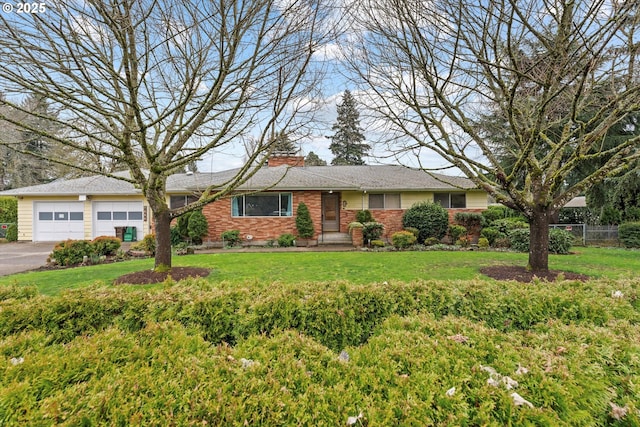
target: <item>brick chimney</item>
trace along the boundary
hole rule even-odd
[[[284,155],[280,155],[276,154],[269,157],[268,162],[267,161],[269,167],[275,167],[284,165],[288,166],[297,167],[304,167],[304,156]]]

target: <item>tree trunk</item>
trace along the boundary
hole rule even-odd
[[[529,258],[528,269],[534,272],[548,272],[549,240],[549,228],[550,214],[548,210],[540,210],[534,212],[533,216],[530,220],[530,235]]]
[[[167,209],[162,209],[158,212],[154,212],[154,226],[156,242],[155,263],[154,271],[167,271],[171,269],[171,262],[172,258],[171,251],[171,247],[170,228],[171,218]]]

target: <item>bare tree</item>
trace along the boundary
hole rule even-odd
[[[61,0],[46,4],[46,10],[30,14],[4,14],[0,16],[0,52],[4,65],[0,85],[7,96],[2,104],[20,109],[18,94],[28,91],[48,99],[59,111],[59,132],[44,135],[67,148],[107,162],[123,164],[130,172],[130,179],[111,175],[110,168],[101,168],[93,162],[77,163],[61,157],[50,160],[85,171],[125,179],[140,187],[152,210],[157,243],[155,269],[167,269],[171,266],[170,223],[173,218],[228,194],[255,172],[260,153],[269,149],[269,132],[273,127],[295,129],[309,122],[309,102],[315,95],[320,64],[314,60],[313,52],[326,40],[327,28],[322,21],[329,8],[320,0],[184,1],[170,0],[89,0],[81,2]],[[167,203],[166,177],[212,151],[227,148],[248,135],[256,141],[244,167],[229,181],[204,190],[196,203],[172,211]],[[3,115],[0,109],[0,119],[32,132],[36,132],[28,123]],[[0,136],[1,145],[12,145]]]
[[[535,271],[548,270],[548,223],[553,214],[569,200],[605,177],[618,173],[640,155],[637,135],[607,150],[602,144],[607,130],[640,108],[640,86],[634,65],[639,47],[637,1],[535,0],[531,1],[411,0],[364,0],[355,16],[354,28],[358,35],[352,37],[351,51],[346,55],[357,78],[372,97],[366,102],[388,126],[386,135],[398,152],[416,152],[424,160],[425,152],[440,156],[458,169],[498,201],[523,213],[530,221],[529,268]],[[565,179],[571,171],[594,158],[602,159],[601,167],[569,185]],[[499,118],[492,121],[497,127],[487,128],[488,117]],[[503,162],[506,155],[511,159],[508,166]]]

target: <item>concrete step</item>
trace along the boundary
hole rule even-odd
[[[319,236],[318,243],[320,245],[351,245],[352,243],[351,236],[347,233],[331,232],[329,233],[324,233]]]

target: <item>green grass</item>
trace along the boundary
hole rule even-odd
[[[478,272],[482,267],[497,264],[504,264],[526,266],[527,254],[504,252],[441,252],[437,251],[419,252],[277,252],[271,252],[249,253],[225,252],[187,256],[174,256],[173,261],[175,266],[190,266],[211,268],[212,272],[207,281],[216,282],[243,283],[247,282],[260,283],[280,282],[285,283],[346,281],[357,284],[398,281],[407,282],[423,279],[454,280],[467,280],[484,277]],[[32,272],[0,277],[0,284],[35,285],[42,294],[55,295],[64,290],[84,287],[94,284],[109,284],[116,278],[127,273],[153,268],[153,260],[147,259],[110,264],[61,270]],[[550,255],[550,268],[586,274],[595,278],[606,278],[615,279],[636,277],[640,271],[640,252],[614,248],[585,248],[579,247],[570,255]]]

